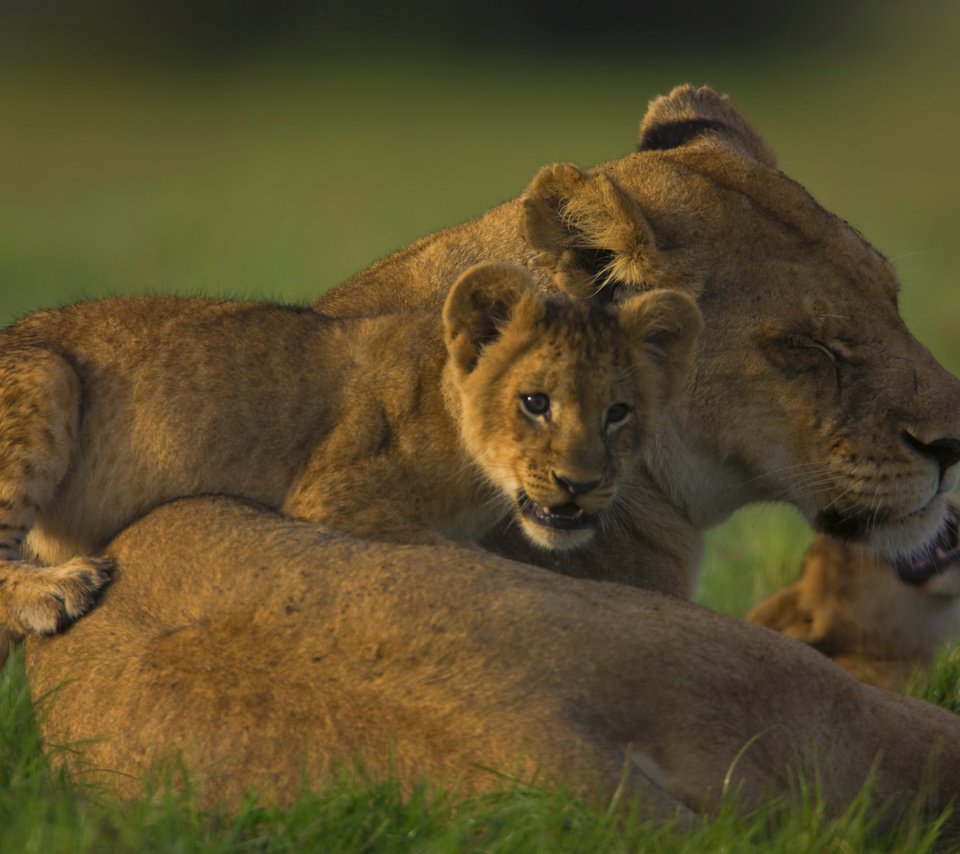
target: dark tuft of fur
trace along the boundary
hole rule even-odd
[[[648,129],[644,134],[637,147],[637,151],[643,151],[666,150],[680,147],[710,131],[723,131],[728,128],[724,123],[716,120],[699,118],[675,121],[657,125]]]

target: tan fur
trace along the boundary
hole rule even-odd
[[[82,745],[77,753],[61,752],[79,777],[133,796],[152,760],[180,752],[204,802],[236,805],[249,787],[265,801],[290,802],[302,782],[320,782],[336,764],[359,762],[377,779],[392,773],[408,788],[421,778],[470,791],[503,785],[499,772],[544,784],[562,781],[608,802],[623,781],[623,805],[638,795],[643,812],[660,817],[714,809],[723,790],[739,791],[747,808],[769,795],[797,796],[795,771],[818,776],[828,813],[840,812],[874,771],[877,799],[901,806],[921,792],[931,761],[939,773],[929,803],[939,811],[960,791],[960,724],[943,709],[864,686],[816,652],[774,633],[660,594],[576,579],[457,547],[392,546],[359,541],[223,498],[184,500],[158,509],[123,532],[107,550],[120,569],[101,606],[62,635],[28,639],[27,656],[31,683],[48,743]]]
[[[960,633],[960,566],[952,564],[920,586],[901,583],[892,565],[861,547],[818,536],[806,554],[800,579],[758,603],[746,617],[750,622],[773,629],[819,650],[866,682],[893,690],[902,690],[916,670],[927,671],[944,645]]]
[[[104,300],[39,314],[23,320],[0,336],[0,497],[0,532],[6,533],[6,563],[0,563],[0,621],[16,632],[49,632],[83,612],[106,577],[108,562],[86,556],[133,519],[167,499],[206,493],[241,495],[292,515],[383,541],[426,543],[474,539],[513,512],[537,547],[567,550],[588,541],[614,501],[659,413],[688,372],[701,321],[692,300],[670,291],[648,293],[616,306],[545,297],[521,271],[502,265],[484,265],[464,273],[451,289],[443,319],[424,312],[371,319],[330,320],[310,311],[263,304],[153,298]],[[19,547],[27,532],[36,555],[59,566],[38,570],[20,561]],[[520,407],[524,395],[537,395],[550,403],[543,416],[531,416]]]
[[[907,554],[931,539],[945,521],[945,495],[956,485],[960,444],[960,386],[908,332],[896,308],[898,281],[892,266],[846,223],[823,210],[802,188],[777,170],[773,153],[728,99],[708,89],[683,86],[654,101],[643,121],[638,152],[588,170],[565,164],[545,168],[520,198],[492,210],[478,220],[434,235],[370,267],[317,301],[316,308],[338,314],[366,314],[412,306],[440,308],[453,270],[492,257],[527,267],[547,292],[557,287],[580,296],[602,291],[616,299],[655,287],[695,295],[706,322],[689,388],[663,419],[624,498],[632,513],[574,556],[536,555],[507,529],[493,539],[496,549],[573,574],[606,578],[689,596],[703,531],[750,501],[784,500],[796,505],[819,531],[866,542],[881,554]]]

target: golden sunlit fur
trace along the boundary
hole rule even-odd
[[[547,167],[537,175],[521,198],[494,209],[475,221],[437,233],[377,263],[319,299],[315,308],[337,314],[373,314],[413,305],[440,309],[455,271],[484,259],[501,259],[526,267],[546,291],[563,290],[583,297],[601,292],[616,301],[656,287],[695,296],[705,321],[690,385],[662,420],[623,499],[631,513],[568,559],[534,554],[506,529],[491,540],[497,549],[574,574],[617,580],[684,595],[691,593],[703,530],[749,502],[777,500],[792,502],[819,531],[864,543],[887,556],[906,555],[930,541],[945,522],[946,495],[956,483],[960,448],[960,386],[908,332],[897,310],[898,279],[891,264],[846,223],[821,208],[809,194],[777,169],[775,155],[729,100],[710,89],[683,86],[652,102],[642,123],[636,152],[586,171],[570,164]]]
[[[520,518],[530,540],[542,548],[569,549],[587,542],[613,502],[660,410],[676,393],[688,372],[701,321],[692,299],[671,291],[649,292],[617,305],[577,302],[561,295],[548,299],[521,270],[485,264],[462,274],[451,290],[442,319],[428,312],[367,319],[330,320],[310,311],[266,304],[166,298],[113,299],[33,315],[0,334],[0,559],[0,622],[17,633],[50,632],[84,612],[107,577],[109,563],[91,555],[107,537],[164,500],[207,493],[244,496],[294,516],[383,541],[431,543],[478,538],[510,512]],[[54,567],[38,568],[20,561],[20,547],[29,532],[32,551]],[[541,416],[522,411],[522,400],[534,396],[550,404]]]

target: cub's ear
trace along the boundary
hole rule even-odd
[[[814,643],[817,639],[814,632],[814,615],[804,602],[798,585],[794,584],[780,590],[755,605],[745,618],[748,622],[771,629],[799,641],[809,644]]]
[[[777,168],[776,158],[772,150],[747,120],[733,105],[729,98],[706,86],[698,88],[682,84],[666,95],[650,101],[647,113],[641,123],[638,152],[673,149],[698,142],[718,143],[772,168]]]
[[[661,372],[660,401],[663,405],[673,399],[686,382],[692,370],[695,346],[703,327],[703,318],[694,301],[689,297],[679,292],[661,289],[651,291],[625,301],[618,309],[618,323],[632,341],[641,346]]]
[[[523,212],[522,229],[527,242],[537,253],[535,263],[548,269],[559,288],[575,298],[595,297],[609,282],[616,281],[640,287],[650,281],[660,262],[652,231],[641,210],[605,173],[598,171],[585,172],[573,164],[558,164],[543,168],[534,178],[522,198]]]
[[[533,323],[544,311],[544,303],[534,282],[525,271],[511,265],[496,263],[482,263],[469,268],[455,282],[446,299],[443,310],[443,319],[447,349],[457,368],[463,373],[469,373],[475,367],[483,348],[499,337],[507,322],[521,315]]]

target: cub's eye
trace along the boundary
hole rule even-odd
[[[550,407],[550,400],[549,396],[543,393],[533,393],[531,394],[521,394],[520,399],[522,407],[526,414],[535,417],[547,417]]]
[[[623,425],[630,417],[632,413],[632,407],[625,403],[615,403],[606,409],[605,418],[605,425],[606,429],[614,429]]]

